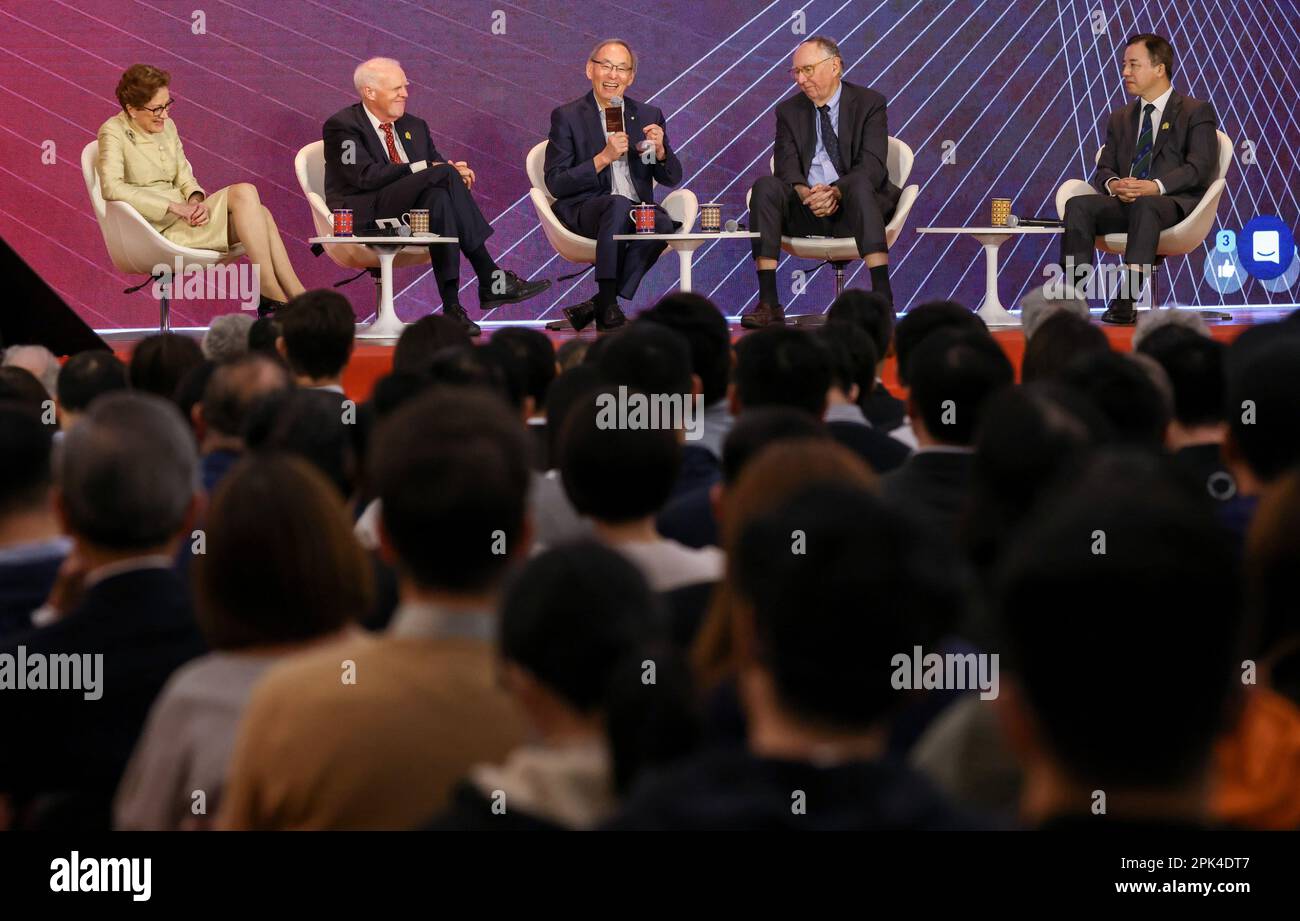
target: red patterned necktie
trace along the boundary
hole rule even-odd
[[[392,123],[382,123],[380,126],[384,132],[388,154],[392,163],[401,163],[402,161],[397,150],[394,139]]]

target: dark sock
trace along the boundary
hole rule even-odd
[[[776,269],[757,270],[759,286],[759,301],[773,305],[779,304],[779,296],[777,290]]]
[[[444,308],[455,305],[459,305],[458,291],[459,287],[459,278],[456,277],[438,281],[439,294]]]
[[[499,268],[490,255],[485,245],[481,245],[477,250],[465,254],[474,270],[480,284],[485,287],[490,288],[494,278],[494,274]]]
[[[893,299],[892,290],[889,279],[889,269],[888,264],[870,268],[870,272],[873,292],[880,294],[889,300],[892,305]]]
[[[1144,273],[1139,270],[1137,271],[1130,269],[1128,273],[1128,287],[1126,292],[1128,300],[1135,302],[1140,299],[1144,286]]]
[[[602,307],[617,304],[617,280],[612,279],[608,280],[598,280],[598,292],[595,298],[596,305]]]

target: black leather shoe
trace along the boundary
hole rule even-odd
[[[1115,298],[1101,317],[1103,323],[1114,325],[1136,325],[1136,310],[1132,300],[1124,298]]]
[[[760,301],[751,312],[741,317],[741,324],[744,329],[757,329],[772,325],[785,325],[785,319],[782,306],[778,304],[773,305]]]
[[[628,320],[616,302],[602,308],[598,307],[595,310],[596,329],[602,332],[614,330],[625,325]]]
[[[505,281],[504,290],[494,293],[491,286],[484,286],[480,281],[479,288],[479,304],[481,310],[486,311],[505,305],[521,302],[538,295],[550,288],[552,280],[527,281],[510,271],[504,271]]]
[[[457,320],[470,337],[478,337],[481,333],[481,329],[479,325],[472,321],[463,307],[458,304],[444,305],[443,313],[446,317]]]
[[[286,306],[286,302],[276,301],[261,295],[257,309],[258,319],[269,317],[275,315],[282,308]]]
[[[591,323],[596,317],[595,303],[593,299],[589,299],[574,306],[563,308],[562,312],[575,331],[580,331]]]

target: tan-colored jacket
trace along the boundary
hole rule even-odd
[[[174,123],[170,118],[166,119],[163,131],[156,134],[141,131],[122,111],[102,124],[98,133],[98,172],[103,199],[123,201],[133,206],[159,233],[179,218],[167,210],[170,203],[186,201],[193,192],[205,193],[196,181]]]

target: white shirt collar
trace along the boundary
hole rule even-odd
[[[1149,102],[1155,106],[1154,119],[1159,121],[1168,103],[1173,91],[1172,86],[1160,96]],[[1148,103],[1148,100],[1139,100],[1139,112],[1143,111]]]
[[[87,573],[84,578],[84,587],[88,589],[92,586],[107,579],[130,572],[149,569],[171,569],[173,562],[172,558],[166,555],[148,555],[146,556],[133,557],[101,566]]]
[[[362,108],[373,127],[376,132],[382,132],[381,125],[385,123],[378,118],[362,103]],[[395,130],[395,122],[391,122],[388,124],[393,124]]]

